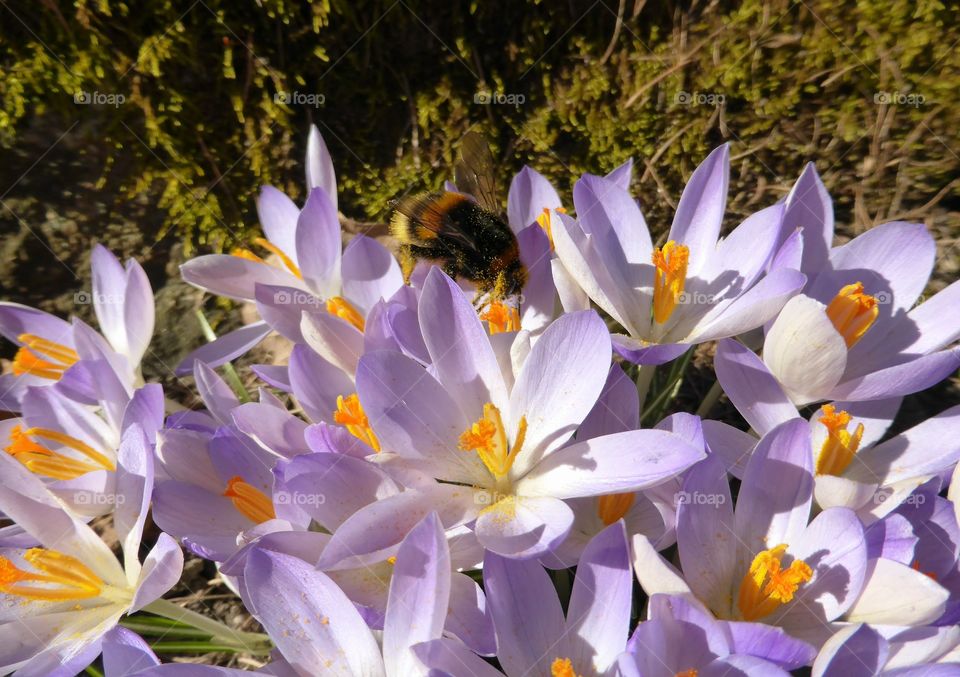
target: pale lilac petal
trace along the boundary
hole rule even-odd
[[[452,634],[468,645],[472,650],[482,655],[491,656],[496,654],[496,641],[492,619],[483,590],[471,577],[463,573],[454,572],[451,579],[450,607],[444,628],[445,634]]]
[[[640,430],[619,433],[576,443],[558,450],[547,457],[518,482],[517,489],[524,496],[551,496],[559,498],[569,498],[635,491],[652,486],[677,475],[705,456],[704,452],[674,433],[657,430]]]
[[[719,617],[729,617],[731,584],[735,578],[737,563],[737,546],[734,525],[733,505],[724,465],[712,454],[689,470],[677,499],[677,538],[681,565],[692,591]]]
[[[768,266],[776,252],[784,213],[784,203],[778,203],[750,215],[717,243],[714,254],[697,275],[701,278],[720,282],[733,273],[733,278],[728,288],[741,291],[749,289]]]
[[[566,632],[571,651],[570,660],[577,665],[591,665],[600,674],[614,666],[617,657],[625,648],[630,622],[632,587],[633,583],[627,536],[623,523],[618,521],[605,529],[592,539],[584,551],[578,564],[567,615]]]
[[[376,240],[362,235],[356,235],[344,250],[342,263],[343,295],[365,315],[378,301],[390,299],[403,285],[403,279],[398,263],[390,251]]]
[[[633,158],[628,158],[627,160],[606,175],[606,179],[613,182],[625,191],[629,191],[633,172]]]
[[[84,406],[58,394],[54,388],[31,387],[26,392],[22,401],[23,418],[29,423],[29,427],[37,427],[63,431],[110,456],[118,440],[115,432],[104,420],[88,407]]]
[[[519,428],[521,417],[526,420],[526,434],[523,449],[514,465],[515,474],[521,475],[569,439],[593,407],[607,379],[611,354],[609,333],[604,323],[593,310],[563,316],[550,325],[533,347],[523,366],[510,396],[508,437]]]
[[[484,559],[484,582],[498,640],[498,660],[509,675],[538,674],[549,674],[557,642],[564,634],[565,620],[557,594],[548,574],[536,560],[521,561],[507,559],[488,551]]]
[[[312,293],[293,287],[286,287],[271,285],[257,284],[255,290],[255,301],[257,310],[262,320],[281,335],[295,343],[303,343],[304,339],[300,327],[303,312],[312,313],[321,311],[326,305]]]
[[[502,673],[497,670],[474,653],[464,645],[456,640],[443,638],[416,645],[412,648],[414,653],[422,662],[426,666],[442,675],[457,675],[461,677],[502,677]]]
[[[234,423],[240,431],[245,433],[266,449],[280,456],[292,457],[305,452],[307,448],[304,439],[304,432],[307,426],[305,422],[286,411],[269,405],[254,403],[245,403],[231,412]]]
[[[862,593],[845,615],[845,619],[851,622],[861,622],[883,625],[922,625],[931,623],[942,614],[950,594],[946,589],[924,574],[906,565],[886,559],[871,560],[865,583],[862,587]],[[897,594],[890,593],[895,590]]]
[[[286,393],[292,392],[292,387],[290,383],[289,370],[287,366],[281,365],[271,365],[258,364],[250,366],[251,371],[261,380],[270,386]],[[263,394],[268,392],[262,385],[257,387],[259,388],[261,404],[269,399]],[[270,396],[276,398],[271,392]]]
[[[657,344],[649,344],[642,340],[619,334],[613,334],[611,338],[614,351],[626,360],[635,364],[653,366],[667,363],[683,355],[690,347],[689,343]]]
[[[327,576],[299,558],[255,548],[248,557],[244,575],[247,606],[268,631],[286,660],[302,674],[311,674],[320,665],[325,666],[325,675],[353,677],[365,676],[376,677],[384,675],[381,653],[376,641],[352,603]]]
[[[702,425],[706,443],[711,453],[720,458],[724,463],[728,472],[738,479],[742,479],[751,455],[759,440],[752,435],[719,421],[705,420]]]
[[[193,369],[193,374],[197,390],[207,409],[222,425],[231,422],[230,412],[241,403],[227,383],[206,363],[202,361],[195,361]]]
[[[638,392],[636,386],[619,365],[615,363],[610,367],[607,378],[600,396],[588,415],[584,419],[577,431],[577,440],[583,440],[639,428],[639,412],[640,408]]]
[[[956,281],[920,304],[909,312],[908,319],[917,338],[903,350],[916,354],[927,354],[955,342],[960,336],[960,323],[950,321],[945,319],[956,315],[960,302],[960,281]]]
[[[846,272],[841,278],[829,277],[837,288],[831,290],[823,287],[819,280],[814,283],[810,294],[827,302],[844,285],[859,281],[868,283],[867,279],[860,279],[866,272],[879,277],[885,286],[880,289],[869,289],[869,293],[887,292],[892,294],[889,305],[892,311],[907,310],[912,306],[923,291],[933,268],[937,245],[925,225],[901,222],[890,222],[872,228],[848,243],[832,250],[830,257],[833,270]]]
[[[223,335],[193,351],[184,358],[175,370],[176,375],[181,376],[190,374],[193,370],[196,362],[203,362],[212,367],[218,367],[245,354],[264,339],[272,330],[270,326],[263,322],[255,322]]]
[[[383,447],[405,458],[422,461],[425,469],[435,477],[452,481],[481,485],[490,476],[476,453],[459,450],[459,437],[470,425],[448,393],[418,362],[402,354],[383,351],[363,355],[357,370],[357,390],[372,427]]]
[[[890,646],[887,641],[867,624],[855,624],[844,628],[835,634],[823,645],[812,666],[812,677],[872,677],[880,673],[886,664]]]
[[[553,281],[561,307],[566,312],[573,312],[590,309],[590,299],[574,278],[568,272],[559,258],[553,258],[550,262],[552,277]]]
[[[256,202],[257,212],[261,227],[267,239],[282,251],[296,264],[297,260],[295,243],[296,227],[300,211],[292,200],[284,193],[271,185],[264,185],[261,190]]]
[[[443,527],[435,512],[431,513],[409,532],[399,547],[390,584],[383,634],[383,656],[387,674],[399,677],[416,674],[421,670],[419,660],[409,651],[414,644],[439,638],[444,627],[450,595],[450,555]]]
[[[336,208],[329,194],[321,188],[312,188],[298,219],[295,239],[297,258],[304,283],[315,293],[323,299],[338,295],[341,288],[341,231]]]
[[[20,304],[8,302],[0,302],[0,334],[12,342],[20,345],[19,336],[23,334],[33,334],[61,344],[69,346],[73,345],[71,324],[47,312]]]
[[[527,270],[528,278],[523,290],[521,309],[521,324],[524,329],[535,332],[546,326],[555,316],[556,292],[553,280],[551,250],[550,242],[545,232],[535,224],[524,229],[518,235],[521,260]]]
[[[308,417],[313,421],[333,422],[333,413],[337,407],[337,396],[347,397],[357,389],[352,380],[347,374],[322,358],[306,346],[297,344],[292,350],[289,362],[289,375],[292,392]]]
[[[760,326],[775,318],[787,302],[802,289],[806,281],[806,277],[797,271],[788,269],[778,269],[770,272],[756,284],[724,308],[715,316],[708,316],[691,334],[687,340],[694,342],[703,342],[737,335]]]
[[[436,511],[445,528],[452,528],[472,521],[483,506],[476,491],[468,487],[445,484],[438,484],[428,487],[406,491],[377,501],[354,513],[334,533],[317,566],[323,569],[352,568],[382,561],[396,553],[396,548],[410,530],[432,511]]]
[[[154,320],[154,302],[152,290],[143,269],[133,260],[129,261],[126,269],[109,250],[99,244],[94,246],[91,255],[93,305],[101,331],[116,351],[126,355],[132,364],[138,364],[147,348],[153,332]]]
[[[176,429],[166,428],[158,433],[156,455],[162,466],[163,472],[168,478],[192,483],[212,491],[222,490],[218,475],[210,463],[207,448],[210,437],[208,433],[185,429]]]
[[[181,275],[186,282],[211,293],[237,300],[254,300],[256,284],[261,284],[292,287],[301,287],[298,279],[287,270],[238,256],[214,254],[202,256],[189,260],[180,267]]]
[[[802,265],[803,245],[802,231],[798,228],[790,233],[777,251],[769,266],[769,270],[776,270],[782,268],[787,268],[796,270],[800,270]]]
[[[148,440],[151,444],[155,443],[157,432],[164,426],[164,409],[165,405],[162,385],[155,383],[151,383],[143,386],[135,391],[131,399],[124,410],[121,426],[121,431],[126,430],[130,425],[137,424],[142,428]]]
[[[796,541],[807,525],[812,501],[813,483],[812,467],[813,462],[808,423],[799,418],[781,424],[763,437],[754,451],[747,466],[739,494],[735,514],[736,531],[741,543],[741,565],[748,564],[756,553],[780,543],[790,544]]]
[[[160,533],[157,542],[148,554],[143,564],[137,584],[137,591],[130,608],[130,613],[137,611],[159,598],[175,586],[180,580],[184,560],[182,551],[172,537],[165,533]]]
[[[420,322],[424,340],[431,356],[434,368],[439,380],[456,400],[465,416],[471,421],[482,416],[482,406],[489,401],[506,414],[508,397],[500,368],[478,316],[458,285],[438,268],[433,268],[428,275],[421,294],[421,309],[431,309],[420,313]]]
[[[514,496],[505,498],[481,511],[474,528],[478,539],[487,550],[512,558],[527,559],[540,557],[548,552],[566,537],[573,522],[573,512],[565,502],[551,497],[536,497]]]
[[[126,572],[134,571],[139,568],[139,551],[142,534],[150,502],[154,479],[153,458],[153,448],[139,425],[133,424],[124,434],[119,447],[117,460],[116,485],[117,504],[114,513],[114,527],[123,549]]]
[[[130,675],[154,665],[160,665],[160,661],[143,639],[131,630],[118,626],[104,635],[102,646],[104,673],[110,677],[120,677],[124,675]]]
[[[153,494],[153,519],[162,530],[181,540],[195,552],[202,552],[204,557],[222,562],[237,550],[237,535],[254,526],[253,522],[239,512],[228,497],[201,488],[184,482],[174,481],[159,482]]]
[[[938,383],[960,368],[960,349],[955,348],[926,355],[905,363],[879,370],[864,376],[841,382],[830,390],[830,399],[843,400],[864,400],[881,399],[906,395],[921,391]]]
[[[609,179],[585,174],[574,186],[574,200],[577,210],[577,216],[585,233],[590,235],[594,244],[612,267],[622,266],[617,277],[631,287],[652,284],[653,270],[651,263],[652,244],[648,228],[638,205],[628,192]],[[628,266],[644,265],[644,276],[639,277],[640,270],[630,270]]]
[[[641,534],[634,534],[632,541],[633,563],[634,573],[642,589],[650,596],[657,594],[678,595],[692,599],[696,599],[686,581],[679,571],[662,557],[647,537]]]
[[[798,416],[798,412],[783,389],[758,356],[740,343],[732,339],[725,339],[719,342],[714,362],[717,377],[725,393],[750,426],[761,436],[781,423]]]
[[[715,250],[725,209],[729,174],[729,146],[724,144],[712,152],[693,172],[682,193],[668,238],[680,244],[686,245],[690,248],[688,275],[695,275],[706,265]]]
[[[301,331],[305,342],[323,358],[349,375],[355,373],[358,361],[363,351],[363,334],[351,324],[335,316],[325,313],[316,313],[304,312],[301,319]]]
[[[785,229],[801,229],[803,243],[802,270],[809,275],[818,272],[827,265],[833,239],[834,219],[832,201],[813,164],[808,163],[788,195],[786,201],[786,210],[783,221]]]
[[[804,295],[798,295],[789,300],[767,334],[763,351],[763,361],[797,405],[823,399],[840,380],[846,367],[847,359],[846,342],[827,317],[825,306],[817,301]],[[856,399],[848,396],[833,399]]]
[[[306,174],[306,184],[308,191],[317,188],[322,188],[330,199],[333,209],[337,211],[337,190],[336,177],[331,156],[324,140],[316,126],[311,124],[308,138],[308,142],[305,166]]]
[[[535,223],[538,217],[542,215],[544,209],[552,210],[562,206],[559,195],[549,181],[539,173],[528,166],[524,166],[519,173],[515,175],[510,184],[507,201],[508,224],[515,233],[519,233],[529,226]]]
[[[731,637],[731,653],[743,654],[768,660],[786,669],[795,670],[810,664],[816,654],[816,649],[808,643],[790,636],[781,628],[761,623],[733,622],[724,622],[722,624]]]

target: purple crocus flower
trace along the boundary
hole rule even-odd
[[[98,334],[78,319],[68,322],[43,311],[14,303],[0,302],[0,335],[20,346],[12,365],[12,373],[0,375],[0,410],[19,411],[20,399],[28,387],[57,385],[69,395],[92,404],[103,399],[115,383],[129,395],[133,388],[142,384],[139,365],[152,337],[154,325],[154,302],[151,286],[141,266],[132,258],[122,265],[113,254],[99,244],[91,251],[92,293],[78,292],[75,296],[77,303],[92,303],[103,335]]]
[[[305,675],[314,674],[320,665],[328,675],[405,677],[428,674],[411,649],[414,645],[441,637],[450,591],[450,557],[442,526],[435,515],[428,515],[404,539],[397,553],[388,599],[381,647],[348,597],[327,575],[297,557],[255,548],[248,556],[241,592],[248,608],[267,630],[294,674]]]
[[[815,454],[815,499],[821,507],[844,506],[857,510],[864,522],[870,522],[892,510],[918,486],[931,477],[952,468],[960,457],[960,406],[952,407],[889,439],[880,442],[898,411],[901,398],[856,402],[834,402],[821,406],[809,419],[812,444]],[[798,416],[796,407],[780,384],[766,369],[758,356],[735,340],[723,340],[719,344],[715,360],[716,375],[726,394],[757,433],[763,435],[779,424]],[[716,450],[723,455],[737,476],[750,453],[751,437],[727,433],[724,442],[716,445]]]
[[[277,673],[263,671],[248,671],[211,665],[172,663],[162,664],[148,644],[137,634],[122,626],[116,626],[104,635],[102,641],[102,658],[105,677],[240,677],[254,675],[268,675]]]
[[[0,548],[0,594],[5,611],[0,631],[4,673],[16,669],[18,675],[73,675],[91,662],[100,652],[102,638],[125,614],[144,608],[159,598],[179,580],[183,561],[182,554],[173,539],[163,533],[142,564],[139,560],[140,542],[151,495],[153,476],[151,447],[139,425],[128,430],[120,446],[117,475],[117,498],[113,524],[123,548],[122,565],[94,530],[67,512],[37,477],[10,456],[0,453],[0,508],[42,546],[25,549]]]
[[[866,624],[854,624],[841,629],[825,643],[813,664],[812,677],[872,677],[880,674],[891,677],[949,677],[960,672],[960,656],[957,652],[957,646],[960,641],[960,628],[950,628],[948,633],[940,629],[885,627],[882,632]]]
[[[354,238],[346,248],[342,247],[340,226],[336,203],[336,187],[331,160],[318,131],[313,127],[308,145],[307,174],[309,194],[302,209],[298,209],[291,199],[275,188],[266,185],[258,199],[258,213],[266,238],[257,238],[256,243],[279,259],[279,265],[274,265],[247,250],[239,250],[229,255],[206,255],[188,261],[181,268],[182,277],[194,286],[224,297],[255,302],[263,319],[223,336],[191,353],[178,367],[178,373],[189,373],[197,360],[217,366],[242,355],[274,330],[295,342],[302,342],[301,317],[306,314],[304,322],[317,337],[309,343],[328,346],[335,364],[344,347],[362,346],[362,335],[367,314],[381,298],[389,299],[403,283],[399,266],[391,253],[375,240],[361,235]]]
[[[779,268],[764,276],[778,243],[784,206],[778,203],[751,216],[725,238],[718,239],[726,201],[729,166],[729,147],[723,146],[712,153],[694,172],[681,197],[666,245],[655,249],[640,209],[628,193],[611,180],[586,174],[574,187],[577,221],[561,213],[553,234],[558,256],[566,269],[594,302],[625,328],[626,334],[614,334],[614,349],[626,359],[641,364],[661,364],[679,356],[694,344],[736,335],[760,326],[776,316],[786,301],[801,289],[806,278],[794,270]]]
[[[383,448],[381,462],[405,467],[441,481],[385,500],[357,512],[337,530],[323,556],[327,566],[342,558],[383,549],[412,526],[409,521],[436,509],[448,527],[476,521],[475,530],[484,547],[508,556],[535,557],[544,554],[566,536],[574,517],[564,499],[641,490],[673,477],[703,456],[703,452],[673,433],[656,430],[626,431],[564,446],[599,397],[609,372],[610,338],[604,323],[592,310],[562,316],[542,334],[518,368],[501,367],[490,339],[460,288],[437,268],[429,274],[421,295],[420,325],[431,360],[430,370],[405,355],[384,350],[362,356],[357,371],[358,397]]]
[[[577,570],[566,615],[547,571],[537,561],[508,559],[488,551],[484,563],[484,579],[497,637],[497,658],[507,675],[518,677],[531,674],[564,677],[575,675],[615,675],[617,658],[625,649],[630,618],[632,586],[628,548],[623,521],[618,521],[597,535],[586,548]],[[414,651],[428,667],[451,674],[478,677],[486,677],[500,674],[456,641],[441,639],[414,647]]]
[[[620,674],[626,677],[674,677],[680,675],[715,676],[734,675],[764,677],[768,675],[789,675],[787,671],[809,665],[815,654],[815,648],[787,634],[780,629],[758,623],[716,621],[709,611],[693,601],[682,597],[657,594],[650,598],[647,620],[639,623],[629,642],[628,651],[619,658]]]
[[[762,360],[797,405],[824,400],[874,400],[909,394],[933,385],[960,367],[960,349],[943,349],[960,339],[960,324],[956,310],[960,301],[960,282],[956,282],[913,308],[930,278],[936,254],[936,243],[924,225],[892,221],[875,227],[841,246],[833,247],[833,217],[831,200],[811,164],[807,167],[787,201],[786,228],[800,228],[802,239],[802,262],[799,269],[809,278],[802,294],[790,300],[766,334]]]
[[[734,510],[724,464],[713,454],[688,472],[677,516],[677,538],[682,575],[661,559],[647,539],[639,535],[634,537],[635,568],[638,579],[648,594],[679,594],[695,597],[718,618],[778,625],[794,636],[818,645],[832,633],[830,624],[848,612],[861,596],[867,572],[867,548],[861,523],[854,512],[845,508],[829,508],[810,520],[813,489],[812,456],[807,422],[797,419],[781,424],[763,437],[747,465]]]

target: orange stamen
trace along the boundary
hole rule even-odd
[[[828,317],[834,326],[844,339],[848,348],[853,347],[863,336],[875,322],[879,314],[879,309],[876,297],[864,293],[864,286],[860,281],[842,288],[827,307],[826,312]]]
[[[662,248],[654,249],[652,256],[652,261],[655,266],[653,312],[655,322],[659,324],[665,323],[671,317],[684,290],[689,257],[689,248],[685,245],[679,245],[671,239]]]
[[[274,507],[271,499],[258,489],[245,481],[239,476],[235,476],[228,481],[223,495],[230,498],[234,506],[239,512],[252,521],[258,524],[276,518]]]

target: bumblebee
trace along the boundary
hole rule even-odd
[[[440,266],[449,276],[468,279],[477,287],[477,300],[485,297],[490,301],[501,301],[520,292],[527,280],[527,271],[520,258],[518,241],[503,217],[493,178],[493,162],[489,147],[481,135],[469,132],[461,142],[461,158],[455,170],[457,189],[464,192],[439,192],[420,194],[398,201],[390,226],[392,235],[400,242],[399,259],[407,284],[418,260],[427,260]]]

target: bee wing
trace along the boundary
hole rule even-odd
[[[494,177],[494,163],[489,145],[484,137],[476,132],[467,132],[461,141],[460,152],[461,158],[455,168],[455,178],[458,189],[473,196],[481,207],[498,215],[503,211],[497,195]]]
[[[396,211],[405,216],[413,227],[422,228],[435,234],[437,241],[446,244],[450,244],[476,251],[477,249],[476,234],[462,229],[448,219],[445,198],[454,197],[462,201],[469,199],[457,193],[424,193],[404,200],[395,205]]]

